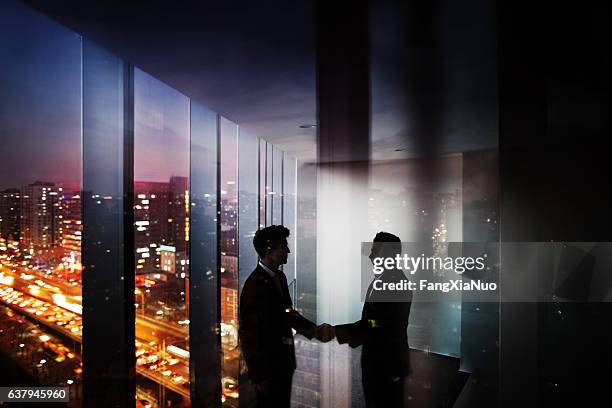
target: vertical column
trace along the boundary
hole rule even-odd
[[[485,151],[469,152],[463,154],[463,242],[499,242],[498,155],[496,150]],[[493,380],[497,377],[499,365],[499,303],[471,301],[472,296],[465,292],[462,296],[461,315],[461,341],[460,366],[462,371],[473,373],[478,372],[482,379]],[[492,389],[496,389],[497,385],[495,381],[481,381]]]
[[[369,2],[364,0],[332,2],[317,1],[317,91],[318,123],[317,146],[317,241],[316,245],[317,273],[317,317],[320,322],[343,323],[358,320],[361,308],[358,273],[360,266],[360,242],[372,238],[367,236],[367,200],[366,195],[369,176],[370,140],[370,76],[369,46]],[[352,356],[344,347],[333,350],[333,343],[320,347],[321,407],[351,407],[352,389]]]
[[[83,46],[83,215],[83,322],[84,407],[130,407],[134,405],[135,383],[135,358],[134,331],[135,319],[134,296],[133,172],[134,111],[133,106],[133,67],[85,40]]]
[[[530,13],[524,13],[527,3],[498,2],[499,26],[499,149],[500,207],[500,242],[521,242],[538,241],[538,197],[541,186],[538,185],[542,151],[537,148],[546,135],[546,83],[542,69],[543,27],[544,15],[541,7],[530,7]],[[539,369],[538,358],[539,304],[523,302],[501,303],[499,332],[500,350],[500,402],[503,407],[532,405],[539,397],[538,383]],[[504,285],[504,259],[511,259],[511,254],[501,252],[501,299],[511,296],[508,292],[512,288]],[[524,288],[537,287],[537,275],[524,282]]]

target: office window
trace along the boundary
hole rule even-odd
[[[272,151],[272,181],[271,185],[272,189],[271,193],[272,205],[272,225],[278,225],[283,224],[283,151],[273,146]]]
[[[258,217],[259,213],[258,202],[259,185],[258,168],[259,140],[246,132],[240,128],[239,143],[238,186],[239,196],[238,206],[239,258],[239,279],[241,289],[246,279],[256,266],[257,262],[257,255],[254,249],[252,241],[255,233],[258,229]]]
[[[26,372],[25,378],[10,374],[16,385],[28,385],[26,380],[70,388],[70,406],[87,405],[87,401],[106,401],[108,405],[127,404],[180,407],[216,405],[219,399],[228,407],[238,407],[239,358],[237,332],[239,287],[258,261],[251,241],[258,227],[284,223],[291,229],[291,255],[285,269],[290,282],[295,277],[299,242],[296,160],[245,131],[120,58],[14,1],[0,5],[1,56],[0,81],[5,97],[1,98],[0,122],[5,126],[0,168],[0,353],[11,366],[11,373]],[[82,382],[86,382],[88,396],[82,395]],[[306,307],[303,295],[295,303]],[[311,389],[297,381],[300,390]],[[19,35],[28,26],[28,35]]]
[[[294,238],[291,242],[295,242],[295,246],[291,248],[295,261],[295,291],[294,306],[304,316],[312,321],[317,322],[317,281],[316,237],[316,194],[317,166],[313,164],[294,162],[296,167],[295,173],[296,177],[295,182],[298,187],[295,191],[295,227],[292,231]],[[321,350],[321,344],[314,340],[308,340],[298,335],[295,340],[297,367],[293,387],[292,404],[305,407],[318,407],[320,403],[321,387],[321,361],[325,362],[325,357],[320,359],[321,352],[328,349]],[[287,185],[293,179],[286,177],[285,203],[290,203],[292,189]],[[291,173],[292,161],[286,160],[285,165],[285,176]],[[290,217],[290,205],[285,205],[285,219]],[[292,266],[288,261],[287,267]]]
[[[70,31],[14,1],[4,1],[0,6],[0,90],[0,122],[2,126],[2,146],[0,150],[0,352],[4,365],[2,385],[34,385],[33,381],[46,385],[69,386],[72,406],[80,406],[82,399],[81,339],[82,335],[81,246],[82,229],[81,212],[81,38]]]
[[[137,394],[162,406],[189,406],[190,389],[189,356],[189,318],[188,287],[190,267],[189,262],[189,102],[188,98],[142,71],[135,68],[134,77],[134,212],[135,272],[136,346]]]
[[[273,225],[273,205],[274,201],[273,199],[274,195],[273,186],[273,145],[269,143],[266,143],[265,166],[265,192],[266,196],[265,203],[266,226]]]
[[[190,201],[190,268],[189,289],[190,339],[194,347],[190,347],[192,402],[192,406],[215,406],[221,398],[220,365],[220,340],[217,331],[219,312],[219,291],[217,221],[217,182],[218,168],[217,164],[218,146],[217,141],[218,137],[217,114],[192,101],[190,118],[191,148]]]
[[[296,241],[296,236],[297,232],[296,225],[296,160],[291,156],[284,154],[282,169],[283,175],[282,188],[283,194],[282,198],[283,220],[283,225],[290,229],[289,246],[291,252],[288,257],[287,263],[283,268],[288,280],[290,283],[296,276],[296,258],[297,254]],[[290,292],[293,298],[296,282],[292,283],[290,288]]]
[[[221,280],[221,337],[223,358],[222,363],[222,376],[223,398],[225,406],[237,406],[237,399],[235,393],[239,371],[237,324],[238,324],[238,192],[237,188],[238,174],[238,126],[225,118],[220,118],[220,186],[220,242],[219,247],[221,258],[220,272]]]
[[[267,171],[266,163],[267,149],[267,144],[265,140],[259,138],[259,194],[258,198],[259,202],[259,228],[262,228],[266,226],[267,194],[267,185],[266,181]]]

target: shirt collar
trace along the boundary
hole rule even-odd
[[[276,272],[275,272],[268,267],[260,261],[258,261],[258,264],[271,276],[269,277],[274,277],[276,276]]]

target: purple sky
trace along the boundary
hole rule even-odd
[[[0,101],[0,138],[1,142],[0,179],[0,188],[17,187],[38,180],[62,182],[78,182],[80,178],[80,40],[77,35],[44,17],[10,1],[3,1],[0,7],[0,48],[2,55],[0,69],[0,87],[2,94]]]

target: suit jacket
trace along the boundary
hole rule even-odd
[[[296,367],[292,328],[309,339],[314,337],[316,325],[302,316],[293,309],[286,278],[282,271],[277,271],[279,282],[275,282],[273,278],[259,264],[247,279],[240,295],[239,314],[239,328],[238,332],[241,349],[246,362],[249,378],[255,383],[263,381],[273,376],[293,373]]]
[[[361,319],[353,323],[334,327],[339,344],[348,343],[352,348],[363,344],[362,355],[362,370],[371,375],[400,377],[408,374],[409,368],[409,348],[407,336],[407,330],[412,297],[412,291],[381,291],[371,290],[374,283],[374,280],[368,289],[368,293],[362,311]],[[387,270],[381,275],[380,281],[390,283],[398,283],[407,277],[399,270]],[[380,301],[384,295],[386,301]]]

